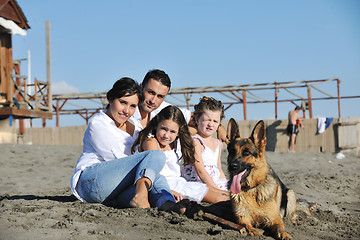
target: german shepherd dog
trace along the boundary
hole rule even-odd
[[[259,227],[271,232],[276,239],[291,239],[291,236],[285,230],[283,217],[287,217],[290,221],[295,222],[296,200],[295,192],[284,185],[279,178],[271,168],[265,158],[266,134],[264,121],[259,121],[254,128],[249,138],[240,138],[238,127],[234,119],[230,119],[227,129],[227,138],[228,160],[230,200],[234,215],[237,222],[241,225],[243,225],[251,236],[262,234],[253,227]]]

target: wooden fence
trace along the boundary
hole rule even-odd
[[[45,145],[67,145],[82,146],[83,144],[82,140],[87,126],[75,126],[71,127],[65,127],[43,128],[26,128],[26,130],[22,140],[21,141],[26,144]]]
[[[343,119],[334,118],[330,126],[322,134],[317,134],[317,119],[305,119],[303,122],[305,128],[301,129],[297,137],[295,148],[296,152],[337,152],[344,149],[359,149],[360,145],[360,118],[351,117],[353,118],[341,118]],[[81,146],[84,133],[87,126],[77,126],[75,127],[38,128],[27,128],[25,134],[21,140],[24,144],[57,145],[74,145]],[[266,128],[267,143],[266,150],[277,152],[288,152],[288,135],[286,134],[287,120],[265,120]],[[241,137],[248,137],[257,121],[253,120],[249,121],[238,121],[240,133]],[[222,125],[227,126],[227,121],[224,121]]]
[[[360,118],[356,117],[349,118],[341,118],[343,119],[334,118],[329,127],[322,133],[318,134],[318,119],[304,119],[303,123],[304,129],[300,128],[299,133],[296,138],[295,151],[298,152],[338,152],[347,149],[354,149],[358,150],[360,147]],[[267,142],[266,151],[281,152],[288,152],[288,144],[289,138],[286,132],[287,124],[287,120],[265,120]],[[254,127],[258,121],[256,120],[249,121],[238,121],[240,134],[241,137],[249,137]],[[228,122],[224,120],[223,124],[226,128]]]

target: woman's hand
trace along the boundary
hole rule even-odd
[[[176,201],[177,202],[181,201],[183,198],[181,194],[175,191],[171,190],[172,193]]]

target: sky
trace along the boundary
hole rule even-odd
[[[25,15],[31,28],[27,32],[27,36],[13,35],[13,59],[26,59],[30,48],[31,79],[46,80],[46,63],[45,22],[50,20],[51,32],[51,79],[54,93],[63,93],[76,92],[80,93],[108,91],[116,80],[127,75],[140,83],[149,69],[162,69],[170,76],[173,88],[215,86],[325,79],[337,78],[341,80],[340,89],[340,96],[360,96],[360,0],[257,0],[251,1],[237,0],[221,1],[209,0],[137,1],[109,0],[105,1],[83,0],[30,0],[17,0]],[[275,108],[273,104],[247,104],[247,120],[274,119]],[[313,101],[313,116],[338,117],[337,100]],[[341,117],[355,116],[360,117],[360,98],[341,100]],[[62,116],[60,118],[60,126],[84,125],[85,121],[78,115]],[[230,107],[225,113],[226,118],[244,119],[241,104]],[[281,103],[278,107],[278,119],[287,119],[288,111],[294,108],[293,103]],[[336,82],[316,86],[336,97]],[[23,60],[20,73],[28,75],[28,60]],[[265,98],[273,99],[274,92],[256,93]],[[325,97],[320,93],[312,90],[312,97]],[[47,120],[47,126],[55,126],[55,120]],[[306,89],[296,92],[306,98]],[[34,126],[41,125],[41,119],[33,121]],[[199,97],[193,96],[192,102],[197,103]]]

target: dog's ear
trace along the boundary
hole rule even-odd
[[[237,123],[236,122],[233,118],[231,118],[228,123],[227,130],[227,138],[226,142],[227,144],[235,139],[240,137],[240,135]]]
[[[260,120],[256,125],[253,130],[251,135],[250,138],[254,143],[257,147],[259,149],[266,146],[266,137],[265,124],[263,120]]]

